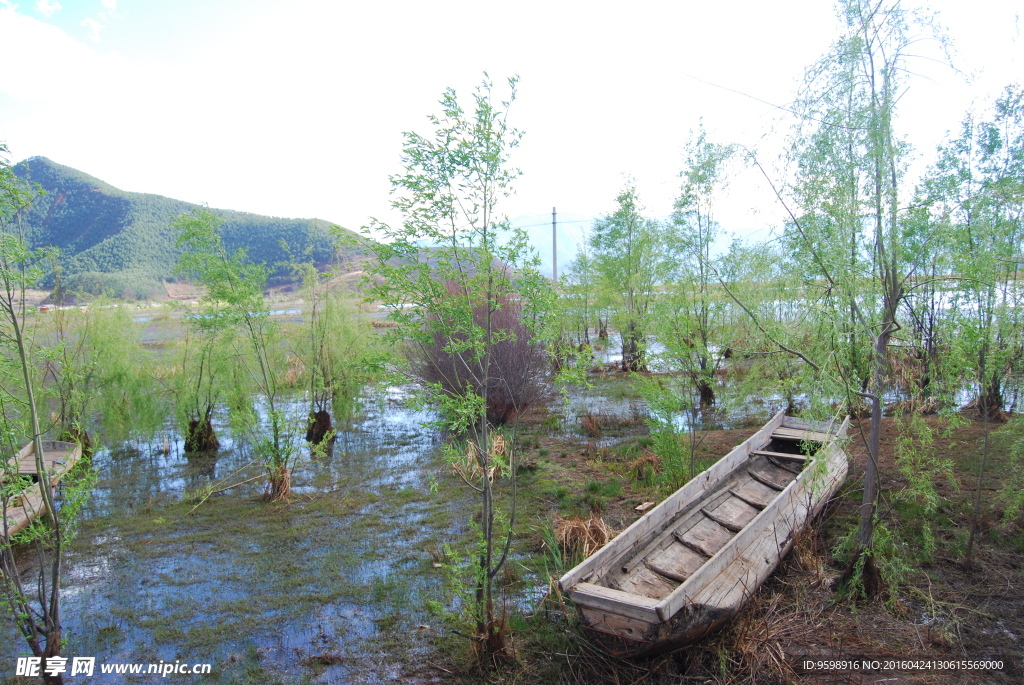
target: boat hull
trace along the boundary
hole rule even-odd
[[[582,627],[594,641],[616,656],[631,657],[666,651],[690,644],[727,625],[790,550],[796,537],[821,510],[847,476],[847,459],[838,442],[845,434],[849,419],[838,428],[791,419],[781,414],[706,472],[684,487],[559,581],[577,607]],[[797,451],[779,452],[791,443],[801,446],[810,441],[820,446],[813,458],[800,456]],[[691,563],[698,550],[707,556],[695,570]],[[692,567],[684,569],[683,557],[688,556]]]
[[[34,442],[30,442],[22,448],[16,456],[9,460],[9,468],[15,469],[19,475],[31,477],[34,482],[23,491],[8,501],[6,516],[0,523],[0,540],[4,540],[5,532],[9,538],[26,528],[34,520],[47,512],[37,470]],[[55,489],[59,482],[74,466],[82,456],[82,448],[81,444],[59,441],[43,440],[43,463],[50,478],[51,487]]]
[[[592,641],[613,655],[622,658],[648,656],[681,648],[698,641],[727,625],[735,617],[739,609],[726,610],[716,607],[688,605],[665,623],[649,624],[638,620],[584,607],[578,607],[581,625]]]

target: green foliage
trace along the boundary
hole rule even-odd
[[[393,206],[405,216],[402,226],[373,225],[389,241],[378,246],[372,272],[377,278],[370,295],[389,310],[389,317],[399,325],[389,338],[398,349],[408,345],[422,365],[419,375],[427,383],[446,428],[468,439],[467,449],[449,449],[456,471],[480,496],[479,553],[472,556],[474,569],[463,569],[475,579],[472,613],[476,621],[473,631],[483,639],[483,652],[493,657],[504,650],[502,622],[495,617],[493,580],[508,559],[515,508],[507,516],[497,511],[493,488],[507,468],[514,491],[513,442],[497,439],[488,420],[489,398],[499,382],[508,387],[522,377],[501,377],[497,352],[507,346],[531,348],[550,326],[551,287],[536,271],[537,258],[530,253],[524,232],[513,230],[497,211],[497,202],[511,193],[511,183],[520,173],[507,166],[509,153],[517,146],[522,134],[508,124],[508,112],[515,98],[517,79],[509,78],[510,97],[499,106],[492,100],[492,82],[486,77],[473,96],[471,112],[464,110],[454,90],[446,90],[440,101],[441,114],[430,116],[433,134],[406,133],[402,156],[405,172],[392,177]],[[516,307],[515,325],[502,322],[511,307]],[[510,370],[521,375],[529,369]]]
[[[60,512],[62,523],[62,534],[65,542],[72,540],[77,534],[80,521],[79,515],[83,506],[87,503],[99,479],[98,473],[92,466],[91,457],[83,457],[67,475],[61,481],[62,498]]]
[[[562,332],[566,339],[565,344],[575,347],[591,345],[590,330],[600,328],[603,313],[598,304],[599,293],[594,261],[589,246],[583,245],[574,260],[568,264],[561,274],[560,287],[562,295],[559,299]]]
[[[212,335],[230,335],[229,339],[247,349],[236,349],[235,363],[245,372],[233,376],[233,380],[254,384],[266,405],[265,410],[270,426],[269,434],[262,430],[255,414],[245,412],[238,418],[252,421],[248,427],[252,442],[268,473],[271,500],[286,498],[289,491],[289,466],[294,455],[293,432],[280,405],[281,375],[284,366],[277,323],[271,319],[263,297],[268,271],[266,266],[247,261],[244,249],[229,251],[225,246],[220,232],[222,221],[209,211],[200,209],[175,219],[174,226],[179,231],[178,244],[182,251],[178,269],[184,275],[194,277],[205,289],[200,316],[192,320],[198,329]],[[244,390],[234,390],[234,399],[241,400]]]
[[[173,267],[180,254],[172,224],[172,218],[196,209],[196,205],[156,195],[124,192],[81,172],[35,156],[14,167],[15,173],[22,179],[36,183],[46,193],[37,193],[24,214],[25,236],[30,246],[55,246],[61,250],[60,264],[66,290],[127,299],[145,299],[164,295],[163,281],[174,279]],[[283,219],[225,210],[211,210],[223,221],[222,234],[227,250],[245,249],[253,260],[269,264],[271,281],[286,280],[290,274],[288,264],[300,257],[322,266],[336,257],[353,258],[362,254],[364,241],[348,231],[337,229],[351,236],[347,247],[337,255],[329,224],[315,220]],[[53,286],[53,270],[47,270],[44,285]]]
[[[643,378],[638,389],[647,403],[648,411],[647,421],[653,443],[653,449],[665,470],[665,474],[676,489],[695,476],[693,465],[695,455],[691,451],[688,455],[684,446],[685,432],[680,425],[680,421],[685,415],[692,420],[696,414],[696,406],[688,388],[682,386],[679,377],[660,377]]]
[[[191,314],[185,314],[190,323],[175,341],[168,355],[168,363],[161,370],[159,378],[172,398],[177,423],[187,442],[194,430],[207,427],[217,404],[228,397],[229,393],[244,394],[239,407],[232,405],[231,416],[235,426],[241,430],[252,423],[254,417],[248,397],[248,386],[244,383],[232,383],[236,366],[236,353],[231,341],[232,331],[217,331],[200,325]]]
[[[684,180],[667,233],[667,246],[672,257],[671,284],[657,306],[653,329],[666,351],[659,356],[663,366],[686,377],[700,409],[710,408],[716,403],[715,374],[724,362],[722,350],[727,347],[726,302],[717,282],[718,275],[711,254],[720,233],[713,211],[715,190],[722,185],[725,165],[734,152],[731,147],[708,142],[702,128],[688,145],[687,168],[680,174]]]
[[[1021,212],[1024,198],[1024,91],[1018,86],[1008,88],[996,102],[988,119],[971,114],[964,120],[960,134],[939,150],[939,160],[924,181],[920,193],[929,210],[927,220],[944,244],[933,251],[941,254],[948,269],[960,278],[957,289],[948,294],[950,306],[943,342],[952,346],[948,356],[961,375],[974,381],[978,387],[977,407],[991,418],[1000,416],[1005,403],[1003,388],[1014,379],[1024,361],[1022,302],[1018,279],[1024,260],[1024,223]]]
[[[35,392],[38,381],[34,372],[35,343],[26,336],[26,290],[37,282],[41,274],[40,261],[47,256],[46,251],[33,251],[28,247],[19,217],[30,202],[31,195],[15,177],[7,162],[5,145],[0,144],[0,350],[0,374],[18,379],[15,384],[0,383],[0,443],[7,454],[16,453],[25,437],[32,440],[41,503],[50,514],[51,525],[41,530],[34,546],[39,573],[35,574],[35,588],[29,591],[24,588],[18,559],[8,529],[6,514],[15,493],[6,486],[0,487],[3,521],[0,542],[0,605],[5,606],[35,656],[59,656],[62,640],[60,605],[61,566],[64,537],[64,525],[55,501],[50,475],[45,466],[39,405]],[[1,472],[13,483],[27,484],[14,476],[13,469],[4,458]]]
[[[593,270],[600,285],[600,302],[612,312],[611,323],[619,332],[622,339],[622,369],[630,371],[646,370],[647,339],[656,284],[664,282],[671,265],[667,258],[664,228],[657,222],[642,216],[642,210],[635,185],[627,185],[616,198],[619,207],[593,224],[589,240],[593,256]]]
[[[957,485],[953,472],[953,460],[937,451],[934,445],[933,431],[921,416],[915,415],[902,420],[896,445],[896,462],[907,483],[899,496],[900,512],[905,518],[905,528],[917,535],[915,547],[918,551],[916,557],[919,562],[930,561],[936,547],[934,529],[942,499],[936,488],[936,483],[942,478],[946,479],[952,488]]]
[[[856,600],[871,599],[865,586],[864,568],[868,557],[872,557],[881,577],[885,593],[885,604],[891,610],[895,609],[900,598],[899,589],[905,586],[909,575],[916,569],[914,547],[905,540],[898,528],[891,529],[881,521],[876,521],[874,532],[874,544],[866,554],[858,552],[858,532],[856,528],[851,527],[848,534],[842,537],[833,550],[833,554],[839,558],[853,560],[853,572],[848,582],[840,588],[840,593],[847,598]]]
[[[313,264],[296,265],[303,278],[303,294],[307,307],[305,321],[299,330],[295,331],[296,341],[294,346],[296,353],[303,363],[305,374],[304,385],[309,389],[313,411],[325,410],[330,406],[336,420],[344,424],[350,421],[358,411],[358,401],[366,384],[383,376],[388,356],[374,333],[370,317],[360,310],[353,295],[332,281],[333,271],[319,272]]]
[[[95,418],[105,438],[113,442],[132,436],[151,436],[161,427],[165,407],[158,392],[154,392],[153,377],[147,372],[153,362],[141,343],[139,328],[132,323],[130,313],[116,305],[100,300],[87,310],[61,308],[38,318],[36,324],[40,329],[36,334],[41,340],[52,341],[42,352],[44,378],[50,382],[58,419],[57,433],[62,436],[80,435],[90,430]]]
[[[1017,414],[1006,428],[1006,438],[1012,441],[1003,487],[999,494],[1004,506],[1004,520],[1011,521],[1018,518],[1024,510],[1024,418]]]

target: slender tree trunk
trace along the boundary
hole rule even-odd
[[[5,308],[11,321],[20,358],[31,422],[36,469],[43,502],[52,522],[53,536],[50,541],[52,556],[50,575],[49,597],[44,597],[45,587],[39,587],[40,617],[43,624],[41,629],[46,639],[46,645],[40,657],[59,656],[62,642],[62,628],[60,620],[60,587],[62,571],[62,553],[63,531],[53,494],[53,488],[44,460],[44,449],[26,346],[19,320],[12,302],[8,301]],[[44,574],[40,571],[40,582],[42,586]],[[61,675],[58,682],[64,682]]]
[[[873,350],[873,376],[870,420],[869,451],[864,480],[864,490],[860,512],[860,526],[856,553],[843,577],[846,582],[855,576],[858,562],[863,564],[861,571],[864,591],[868,598],[877,597],[881,591],[881,578],[872,554],[879,485],[879,470],[880,442],[884,380],[887,362],[886,356],[889,340],[896,327],[889,315],[892,311],[887,307],[887,314],[881,334],[876,338]]]

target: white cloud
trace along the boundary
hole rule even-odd
[[[62,9],[61,3],[51,0],[37,0],[36,5],[37,10],[45,17],[48,18],[61,9]]]
[[[89,1],[96,10],[75,38],[41,19],[30,2],[32,18],[2,8],[12,0],[0,0],[0,64],[23,64],[26,53],[36,56],[31,69],[7,69],[0,78],[0,135],[11,145],[13,158],[39,154],[80,169],[126,190],[152,192],[210,205],[281,216],[317,216],[357,228],[371,214],[390,221],[388,174],[400,171],[401,131],[429,132],[427,117],[447,84],[467,96],[487,67],[499,87],[505,74],[521,73],[521,90],[510,121],[528,132],[512,161],[525,172],[501,210],[513,216],[551,211],[592,216],[611,209],[625,172],[635,176],[651,216],[670,212],[688,132],[702,114],[710,139],[754,146],[767,165],[785,144],[781,114],[734,91],[782,104],[790,101],[805,66],[827,49],[835,26],[829,3],[809,0],[783,15],[757,0],[741,0],[744,21],[732,22],[736,7],[650,1],[622,16],[578,11],[574,5],[527,0],[518,14],[477,17],[472,0],[461,0],[440,14],[432,4],[407,0],[397,14],[388,4],[332,3],[327,0],[262,0],[237,13],[234,0],[181,3],[184,12],[211,12],[203,31],[193,30],[193,14],[171,27],[142,24],[150,32],[144,52],[129,40],[120,45],[127,53],[112,52],[117,27],[133,32],[138,16],[118,16],[114,0]],[[937,135],[955,126],[963,111],[947,75],[916,83],[904,102],[907,128]],[[982,53],[964,36],[963,53],[1004,79],[1020,71],[1020,59],[999,51],[1014,24],[990,8],[973,19],[969,8],[947,16],[953,27],[1002,25],[1001,33],[987,26],[982,35]],[[719,206],[719,218],[727,228],[773,224],[778,204],[738,178]],[[934,143],[919,134],[914,140],[922,158],[930,158]],[[914,103],[939,90],[944,100],[927,108]],[[62,73],[60,89],[37,77],[40,73]],[[763,208],[760,218],[746,216],[753,205]],[[958,0],[929,0],[956,8]],[[475,30],[491,21],[494,33]],[[1006,0],[975,0],[995,6]],[[268,158],[278,173],[267,174]]]
[[[86,18],[80,23],[90,30],[90,38],[94,41],[98,42],[100,39],[100,34],[105,25],[96,19],[92,18]]]
[[[101,0],[101,4],[106,8],[110,10],[116,10],[117,6],[117,0]]]

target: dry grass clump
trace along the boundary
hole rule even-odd
[[[460,476],[466,481],[472,483],[479,479],[482,473],[480,452],[474,443],[468,442],[464,456],[450,464],[454,473]],[[507,452],[507,445],[503,436],[496,433],[492,435],[490,450],[490,462],[494,462],[496,457],[504,457]],[[493,483],[500,470],[499,464],[494,463],[488,471],[488,481]]]
[[[629,464],[629,471],[634,481],[642,483],[646,483],[650,482],[661,468],[660,458],[652,451],[645,449],[639,458]]]
[[[555,536],[565,558],[584,558],[588,557],[601,548],[616,536],[616,531],[612,528],[598,515],[593,515],[589,518],[573,517],[565,519],[556,516]]]
[[[603,425],[601,418],[589,412],[580,417],[581,426],[588,437],[595,438],[601,437]]]
[[[302,380],[304,374],[305,368],[304,364],[301,358],[295,355],[289,355],[287,361],[287,368],[284,375],[284,386],[288,388],[296,388]]]

